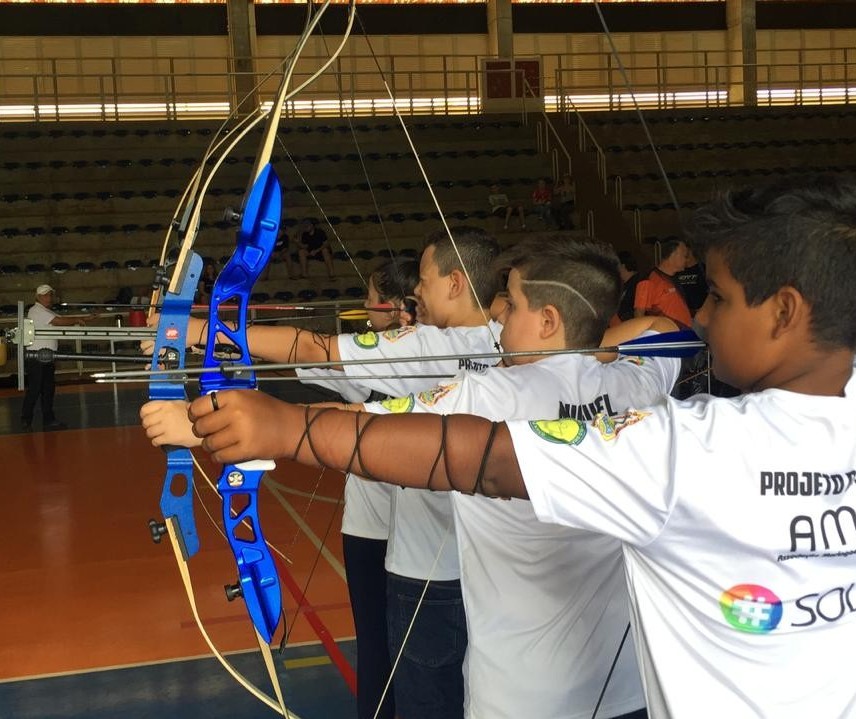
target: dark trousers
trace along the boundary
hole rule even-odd
[[[387,544],[387,540],[377,540],[343,534],[343,553],[352,611],[356,633],[357,655],[357,697],[358,719],[373,719],[391,672],[387,626],[387,574],[384,566]],[[380,710],[377,714],[378,719],[393,719],[395,712],[394,692],[391,685],[387,692]]]
[[[460,581],[431,581],[420,606],[420,599],[426,582],[388,573],[388,605],[390,656],[395,660],[412,620],[416,617],[395,672],[395,699],[399,719],[463,719],[463,662],[467,645],[467,630]]]
[[[32,423],[36,403],[40,398],[43,424],[47,424],[55,420],[53,407],[55,391],[55,363],[41,363],[35,360],[25,360],[25,369],[27,376],[25,394],[21,415],[23,422]]]
[[[648,714],[646,709],[642,709],[629,713],[619,716],[613,719],[648,719]]]

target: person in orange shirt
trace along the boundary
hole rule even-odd
[[[638,283],[635,294],[634,309],[635,316],[639,317],[648,315],[665,316],[685,327],[690,327],[692,320],[690,311],[682,294],[673,279],[675,274],[685,269],[688,258],[688,247],[682,240],[669,240],[661,243],[661,260],[646,278]]]

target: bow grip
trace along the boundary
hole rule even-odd
[[[197,253],[191,253],[178,292],[164,292],[152,360],[152,369],[184,367],[187,327],[193,299],[202,273],[203,260]],[[185,560],[196,554],[200,548],[193,512],[193,461],[190,449],[177,447],[165,447],[167,467],[160,502],[161,513],[165,519],[173,518],[176,525],[176,533]],[[149,384],[149,400],[186,400],[184,385],[171,378],[153,378]],[[167,361],[160,354],[166,350]]]

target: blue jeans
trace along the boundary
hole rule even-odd
[[[419,609],[394,675],[395,702],[398,719],[462,719],[464,694],[462,666],[467,644],[466,620],[459,581],[431,581],[420,606],[419,599],[425,586],[424,581],[388,574],[387,587],[388,629],[391,659],[394,663],[418,604]]]

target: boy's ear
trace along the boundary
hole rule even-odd
[[[810,322],[810,308],[801,293],[796,289],[790,286],[782,286],[774,296],[773,309],[775,313],[773,332],[773,338],[777,339],[803,326]]]
[[[541,327],[540,336],[544,339],[552,338],[559,332],[564,332],[563,324],[561,315],[556,307],[550,304],[547,304],[542,307],[540,312],[541,316]]]
[[[398,322],[401,327],[409,326],[415,322],[415,313],[410,311],[409,307],[409,303],[402,302],[399,306],[398,317]]]
[[[460,269],[453,269],[448,275],[450,283],[449,286],[449,293],[450,299],[455,298],[462,294],[466,289],[468,285],[465,275]]]

